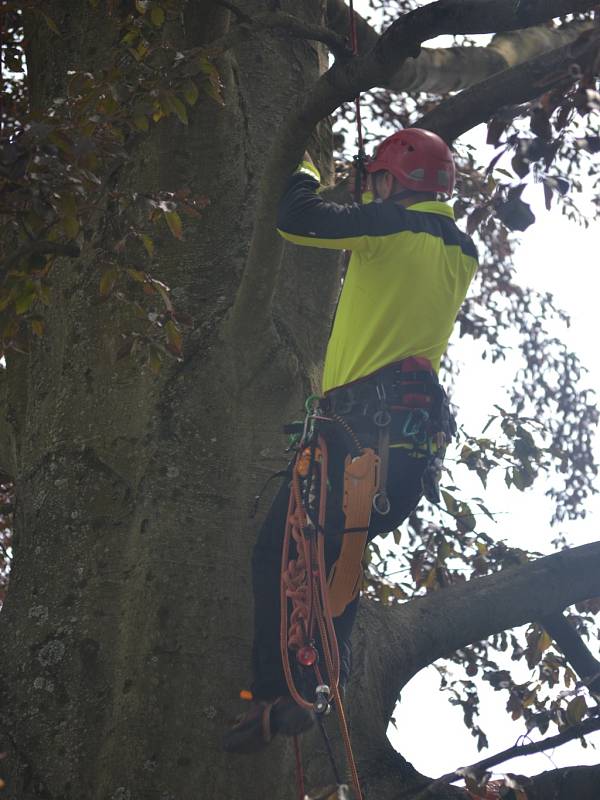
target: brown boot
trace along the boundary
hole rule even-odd
[[[253,702],[249,710],[238,718],[223,738],[223,747],[227,752],[244,753],[253,753],[259,751],[268,745],[274,735],[294,736],[302,733],[309,729],[314,723],[315,717],[312,711],[299,706],[290,696],[277,698],[274,702]]]

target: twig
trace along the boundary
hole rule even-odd
[[[595,717],[572,726],[568,730],[543,740],[525,745],[516,745],[470,766],[445,775],[434,781],[415,797],[414,800],[426,800],[435,795],[436,790],[454,782],[461,780],[470,773],[477,775],[485,772],[488,768],[516,757],[525,756],[554,748],[575,739],[600,729],[600,718]]]
[[[38,240],[26,245],[18,250],[6,259],[0,266],[5,270],[9,269],[23,258],[36,254],[47,255],[54,255],[75,258],[79,257],[81,253],[79,246],[74,243],[63,244],[47,241],[40,241]]]
[[[229,0],[216,0],[216,3],[226,8],[232,12],[236,17],[239,22],[251,23],[252,21],[251,17],[249,16]]]

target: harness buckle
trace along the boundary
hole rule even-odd
[[[376,412],[373,417],[374,424],[378,427],[381,428],[387,427],[391,421],[391,415],[386,407]]]

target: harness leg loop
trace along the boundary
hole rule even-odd
[[[354,459],[348,455],[345,462],[343,506],[346,528],[357,532],[344,535],[339,557],[332,567],[328,578],[330,611],[333,617],[339,617],[359,592],[362,578],[362,569],[361,562],[367,540],[373,499],[379,484],[380,458],[370,447],[363,451],[362,455]]]

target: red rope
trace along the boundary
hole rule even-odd
[[[360,784],[339,689],[340,661],[336,635],[329,603],[323,531],[326,517],[328,452],[325,440],[319,435],[316,449],[320,454],[319,464],[313,462],[312,469],[320,469],[318,527],[305,536],[310,521],[303,504],[298,459],[294,463],[282,555],[281,578],[281,618],[280,637],[281,655],[284,672],[290,693],[297,704],[308,709],[313,709],[313,703],[306,700],[298,691],[291,668],[289,650],[297,651],[313,641],[318,629],[332,696],[338,713],[340,728],[357,800],[362,800]],[[297,780],[299,786],[303,776],[301,760],[297,762]],[[296,546],[297,558],[290,561],[290,548],[292,539]],[[314,668],[320,683],[323,683],[318,666],[315,662]],[[291,599],[292,613],[288,615],[288,603]]]
[[[298,800],[305,800],[305,789],[304,774],[302,762],[300,742],[299,736],[294,736],[294,747],[296,766],[296,776],[298,795]]]

